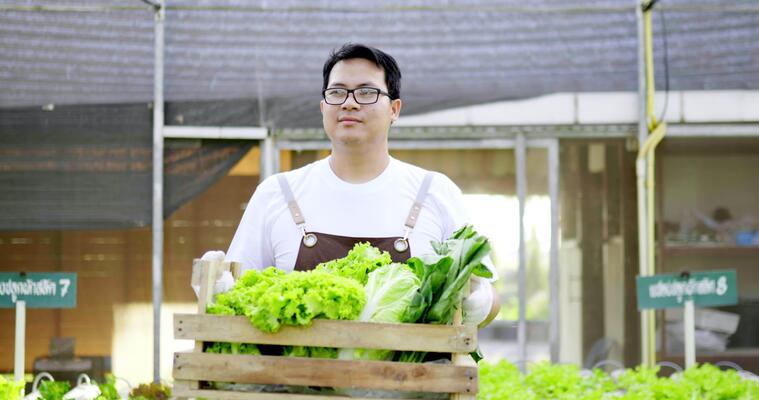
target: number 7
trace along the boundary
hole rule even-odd
[[[61,297],[65,297],[66,294],[71,283],[70,279],[59,279],[59,284],[62,286],[61,291]]]

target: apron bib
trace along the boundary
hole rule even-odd
[[[383,251],[388,251],[393,261],[403,263],[410,258],[410,249],[408,238],[416,223],[431,182],[433,174],[429,171],[425,176],[404,225],[405,230],[403,236],[391,237],[352,237],[335,235],[324,233],[307,231],[304,217],[294,197],[289,184],[283,174],[277,175],[279,184],[294,222],[300,228],[302,235],[294,270],[303,271],[311,270],[318,264],[336,259],[345,257],[356,243],[367,242]]]

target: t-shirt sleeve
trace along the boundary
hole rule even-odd
[[[278,187],[273,177],[269,177],[258,186],[247,205],[226,255],[225,261],[233,261],[242,263],[242,271],[254,268],[260,270],[267,266],[274,265],[274,258],[271,244],[270,225],[267,220],[267,216],[271,214],[269,210],[278,193]]]

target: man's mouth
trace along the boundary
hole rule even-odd
[[[347,125],[351,125],[356,124],[361,122],[361,120],[357,118],[353,117],[342,117],[338,119],[339,122],[344,124]]]

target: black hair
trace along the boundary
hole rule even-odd
[[[332,69],[338,62],[349,59],[365,59],[375,63],[379,67],[384,70],[385,78],[385,82],[387,86],[390,99],[399,99],[401,86],[401,72],[395,59],[388,54],[376,48],[360,44],[346,43],[337,50],[332,52],[323,67],[323,90],[327,89],[330,74]]]

